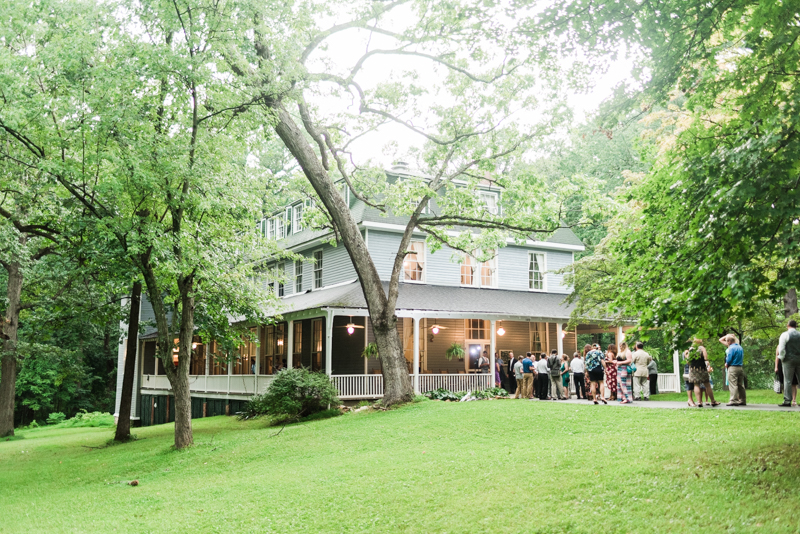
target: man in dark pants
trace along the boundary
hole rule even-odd
[[[586,399],[585,384],[585,378],[584,374],[585,366],[583,361],[579,353],[575,353],[573,359],[570,364],[570,368],[572,372],[576,393],[577,399]]]
[[[514,366],[516,362],[516,358],[513,357],[513,353],[511,353],[507,366],[507,390],[510,394],[514,394],[517,387],[514,369]]]

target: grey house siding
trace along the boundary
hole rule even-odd
[[[369,229],[368,234],[368,249],[379,275],[382,280],[390,280],[394,260],[401,238],[400,234]]]
[[[515,356],[524,355],[530,350],[530,338],[529,323],[516,321],[502,321],[502,323],[498,323],[498,328],[501,324],[505,332],[504,336],[496,336],[496,344],[498,352],[503,351],[513,351]]]
[[[426,249],[425,279],[427,283],[439,285],[460,286],[460,265],[454,256],[458,253],[449,247],[445,246],[439,250],[432,254]]]
[[[528,256],[529,252],[535,252],[545,254],[547,271],[546,280],[546,289],[548,293],[557,293],[568,294],[572,290],[563,284],[563,275],[552,272],[572,263],[572,252],[545,250],[515,246],[509,246],[500,250],[498,259],[499,285],[501,289],[524,291],[529,291],[529,261]]]
[[[354,280],[357,276],[349,256],[344,246],[335,247],[328,244],[323,244],[303,250],[300,254],[304,255],[303,268],[303,292],[314,288],[314,270],[315,264],[313,259],[315,251],[321,250],[323,257],[323,266],[322,277],[323,287],[326,287]],[[294,263],[285,267],[289,275],[292,287],[288,288],[287,284],[285,295],[294,294]]]

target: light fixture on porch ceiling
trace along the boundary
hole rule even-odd
[[[431,332],[435,335],[439,333],[440,330],[446,329],[449,327],[445,327],[437,324],[435,324],[430,327]]]
[[[566,336],[567,331],[566,333],[565,325],[562,325],[561,339],[562,338],[563,340]]]
[[[352,335],[355,331],[356,328],[361,329],[365,328],[364,326],[352,323],[352,315],[350,318],[350,322],[343,326],[339,326],[347,329],[347,331],[348,335]]]
[[[506,332],[504,328],[503,328],[501,324],[497,330],[497,333],[499,336],[503,336],[505,333]]]

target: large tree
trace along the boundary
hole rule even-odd
[[[566,224],[567,198],[586,186],[587,206],[593,205],[591,180],[549,182],[522,165],[525,152],[540,145],[570,115],[563,104],[562,80],[583,80],[579,72],[568,72],[545,38],[545,32],[529,30],[538,6],[506,5],[465,0],[453,2],[399,0],[392,2],[360,1],[332,4],[311,1],[287,6],[277,3],[243,2],[233,46],[223,52],[233,72],[248,84],[252,95],[310,185],[329,226],[351,257],[367,303],[384,372],[384,404],[408,401],[413,393],[397,330],[396,303],[412,233],[417,228],[426,231],[433,250],[444,245],[486,260],[510,240],[542,239]],[[409,217],[395,255],[387,292],[384,287],[363,238],[336,183],[343,181],[354,197],[383,212]],[[381,135],[385,125],[395,125],[422,141],[418,152],[413,156],[421,175],[390,183],[357,149],[360,137]],[[486,184],[502,189],[499,211],[482,204],[477,190]],[[398,68],[390,71],[385,66],[396,63]]]
[[[794,3],[724,0],[719,2],[669,1],[655,4],[634,2],[597,2],[587,10],[575,3],[563,3],[556,16],[568,21],[565,36],[585,43],[592,39],[610,43],[615,39],[637,45],[643,51],[641,65],[650,69],[641,91],[629,91],[621,105],[637,102],[649,109],[658,104],[671,104],[661,117],[674,127],[661,141],[653,170],[636,182],[621,199],[625,203],[598,261],[586,260],[585,279],[576,279],[581,298],[604,308],[610,314],[639,317],[642,325],[674,328],[687,334],[696,328],[717,333],[757,314],[764,301],[786,306],[786,314],[797,313],[795,288],[800,275],[798,221],[800,217],[798,190],[800,150],[800,109],[798,77],[800,70],[800,20]],[[596,301],[596,290],[605,291],[605,302]]]
[[[218,6],[202,15],[177,2],[141,2],[131,6],[55,0],[36,4],[36,11],[9,5],[8,16],[16,23],[9,27],[3,59],[8,68],[4,88],[9,103],[0,113],[0,124],[27,154],[17,163],[37,170],[75,199],[75,207],[99,243],[114,243],[120,258],[138,273],[153,307],[158,334],[157,355],[161,358],[176,401],[175,447],[182,448],[193,443],[188,375],[194,335],[224,331],[230,315],[252,320],[261,318],[262,304],[270,299],[250,282],[255,260],[270,251],[256,234],[255,221],[261,214],[265,181],[255,156],[263,141],[234,82],[214,68],[226,39],[218,24],[234,17],[232,7]],[[177,364],[173,364],[173,349],[177,349]]]

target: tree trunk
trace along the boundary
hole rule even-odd
[[[386,406],[412,400],[413,389],[397,332],[395,310],[389,306],[388,298],[363,238],[347,206],[314,150],[294,120],[280,102],[273,106],[276,116],[275,131],[294,157],[330,215],[357,273],[375,331],[384,377],[384,396],[382,401]]]
[[[18,359],[17,354],[17,334],[19,322],[19,311],[23,279],[23,275],[19,261],[6,264],[8,277],[7,294],[7,310],[2,327],[3,339],[3,351],[0,366],[0,437],[14,436],[15,389],[16,385]]]
[[[793,289],[788,290],[786,294],[783,299],[784,303],[784,314],[787,319],[793,315],[798,314],[798,309],[797,294],[796,289],[792,288]]]
[[[138,340],[140,306],[142,283],[137,280],[133,285],[131,295],[131,304],[128,325],[128,335],[120,404],[118,412],[118,421],[114,441],[126,441],[130,439],[131,413],[132,398]]]

